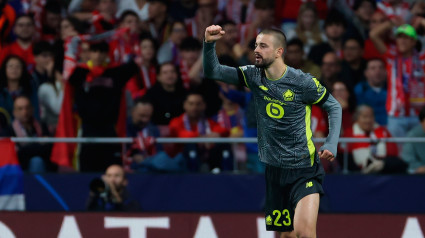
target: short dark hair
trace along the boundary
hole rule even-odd
[[[197,39],[191,36],[189,36],[182,40],[180,47],[180,50],[183,51],[199,51],[202,49],[202,45],[200,41]]]
[[[325,28],[331,25],[341,25],[345,28],[347,27],[347,23],[343,14],[337,10],[333,9],[328,13],[324,23],[324,28]]]
[[[343,46],[345,46],[345,45],[348,41],[353,40],[357,42],[362,49],[364,49],[364,41],[358,37],[353,36],[349,36],[349,37],[344,38],[343,42]]]
[[[269,34],[274,35],[278,42],[280,42],[282,47],[285,49],[286,49],[286,34],[285,36],[284,32],[277,28],[266,28],[259,33],[262,34]]]
[[[156,71],[157,75],[159,75],[161,70],[163,66],[167,65],[171,65],[175,68],[176,72],[178,72],[176,66],[173,62],[169,61],[165,62],[164,62],[160,64],[156,67]]]
[[[91,44],[90,45],[90,51],[97,52],[102,52],[106,53],[109,52],[109,46],[105,41],[101,41],[99,42],[95,42]]]
[[[47,1],[46,5],[45,5],[44,9],[48,12],[56,14],[61,14],[62,8],[62,7],[59,1]]]
[[[52,55],[54,54],[54,50],[51,44],[46,41],[40,41],[36,43],[35,43],[33,47],[33,52],[34,56],[41,55],[39,54],[46,53],[51,53]]]
[[[377,6],[376,4],[376,0],[355,0],[352,8],[355,11],[357,11],[359,7],[360,7],[363,2],[367,2],[371,3],[374,9],[376,10]]]
[[[146,97],[139,97],[135,99],[134,102],[133,107],[137,106],[139,104],[148,104],[152,106],[153,106],[153,103]]]
[[[378,61],[382,63],[384,66],[385,68],[386,64],[386,63],[382,58],[376,57],[372,58],[371,58],[367,60],[366,67],[367,69],[367,65],[368,66],[370,62],[374,61]]]
[[[425,119],[425,106],[423,107],[422,107],[419,113],[419,118],[420,122],[423,122]]]
[[[199,95],[202,99],[205,104],[206,102],[206,100],[203,94],[200,90],[192,89],[193,90],[189,90],[185,96],[184,102],[185,101],[192,95]]]
[[[304,45],[302,41],[303,40],[301,40],[298,38],[295,38],[291,39],[291,40],[287,42],[287,46],[285,47],[289,48],[288,47],[293,45],[297,46],[301,49],[303,50],[304,49]]]
[[[133,16],[137,18],[138,19],[139,19],[139,15],[135,12],[132,10],[127,10],[123,12],[119,17],[119,23],[122,23],[126,17],[130,15],[131,16]]]
[[[16,23],[21,18],[29,18],[34,26],[35,26],[35,22],[34,17],[32,14],[22,14],[18,16],[17,16],[15,20],[15,25]]]

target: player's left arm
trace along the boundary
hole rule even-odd
[[[329,133],[326,140],[325,144],[320,148],[319,153],[320,158],[327,159],[331,161],[334,159],[337,153],[337,148],[338,140],[340,133],[342,117],[342,110],[340,105],[338,101],[328,92],[326,88],[321,85],[319,81],[315,78],[306,79],[304,86],[303,101],[307,104],[315,104],[321,107],[328,113],[329,127]]]

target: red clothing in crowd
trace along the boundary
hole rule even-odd
[[[319,106],[314,105],[312,106],[311,119],[311,128],[313,133],[320,132],[325,134],[326,135],[328,131],[328,124],[326,118],[327,118],[324,112]]]
[[[203,133],[199,131],[200,129],[198,125],[200,123],[196,124],[190,124],[190,128],[187,128],[188,126],[187,120],[185,120],[185,115],[187,114],[182,114],[182,115],[171,120],[169,125],[170,131],[170,136],[173,137],[188,138],[201,136]],[[205,131],[207,132],[206,135],[209,132],[214,132],[220,134],[221,137],[225,137],[229,136],[229,131],[226,129],[222,127],[216,122],[210,119],[206,119]]]
[[[0,65],[6,57],[10,55],[16,55],[23,59],[27,65],[27,69],[31,72],[35,66],[35,62],[33,52],[33,48],[31,44],[27,49],[23,49],[17,42],[15,42],[11,44],[6,46],[1,50],[0,57]]]
[[[380,142],[376,144],[373,144],[369,142],[362,142],[360,143],[348,143],[348,151],[353,154],[353,158],[356,164],[360,167],[366,166],[367,160],[370,156],[377,158],[384,158],[390,156],[398,157],[398,148],[396,143],[392,143],[390,142],[386,143]],[[345,137],[364,138],[371,138],[375,139],[392,137],[390,133],[385,127],[380,126],[376,124],[374,129],[369,135],[359,127],[356,122],[350,129],[346,131],[344,135]]]
[[[302,0],[279,0],[275,1],[275,7],[276,11],[275,14],[277,19],[281,20],[285,20],[296,21],[298,16],[300,6],[306,2],[314,2],[317,8],[320,20],[321,19],[325,19],[327,12],[327,0],[308,0],[310,1]]]
[[[134,77],[128,81],[125,88],[131,93],[133,99],[144,96],[146,92],[146,91],[154,85],[156,81],[156,70],[155,66],[151,65],[148,70],[145,66],[140,67],[140,73],[138,76]]]
[[[16,17],[16,13],[14,9],[8,4],[6,4],[6,5],[1,12],[0,17],[0,51],[3,46],[3,44],[6,39],[11,31],[15,21]]]

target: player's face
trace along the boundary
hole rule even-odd
[[[275,58],[275,52],[276,50],[273,44],[273,37],[272,35],[264,34],[259,34],[256,39],[254,54],[255,54],[255,66],[261,68],[267,68],[274,62]]]

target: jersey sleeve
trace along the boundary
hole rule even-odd
[[[252,78],[255,73],[255,66],[251,65],[247,65],[245,66],[241,66],[236,68],[238,73],[238,77],[240,84],[250,88],[250,82]]]
[[[329,97],[329,93],[325,87],[321,85],[321,83],[315,78],[310,75],[306,75],[307,79],[305,77],[302,97],[302,101],[307,104],[315,104],[320,105],[324,103],[327,99]]]

